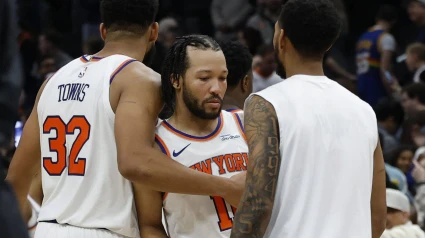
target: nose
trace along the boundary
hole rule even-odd
[[[210,91],[211,94],[222,96],[222,92],[223,84],[226,84],[225,81],[222,81],[218,79],[213,79],[215,80],[211,80]]]

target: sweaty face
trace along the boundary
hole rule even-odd
[[[228,72],[224,55],[222,51],[204,50],[196,49],[192,47],[188,47],[187,55],[189,60],[190,65],[185,74],[182,87],[183,101],[190,112],[197,117],[204,119],[216,119],[220,114],[223,102],[223,98],[227,88],[227,82],[226,80]]]
[[[404,212],[394,209],[390,208],[387,208],[387,217],[386,228],[388,229],[405,224],[408,220],[408,214]]]
[[[410,168],[412,164],[412,160],[414,155],[411,151],[407,150],[403,150],[399,155],[397,159],[397,166],[402,172],[407,173],[408,173]]]

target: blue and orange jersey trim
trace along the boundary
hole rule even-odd
[[[246,142],[248,143],[247,139],[244,132],[244,127],[242,122],[238,114],[234,113],[232,113],[233,116],[238,127],[240,133],[243,137]]]
[[[111,74],[110,78],[110,82],[111,84],[113,80],[117,74],[129,64],[133,62],[138,61],[134,59],[129,59],[125,61],[120,65],[119,65],[115,71]]]
[[[368,60],[369,66],[379,68],[380,66],[380,61],[375,59],[369,58]]]
[[[163,140],[157,135],[155,135],[155,141],[158,145],[163,153],[169,157],[171,158],[171,155],[168,148]]]
[[[93,56],[89,59],[87,59],[85,55],[84,55],[80,57],[80,60],[85,63],[90,62],[96,62],[102,60],[100,59],[104,59],[101,57]]]
[[[166,121],[164,121],[160,124],[164,126],[165,130],[166,129],[177,136],[188,140],[201,142],[208,141],[216,137],[221,131],[223,127],[224,122],[222,114],[220,114],[217,125],[214,131],[208,135],[206,136],[195,136],[187,134],[179,130],[178,130],[172,126]]]
[[[238,108],[233,108],[231,109],[226,109],[225,111],[232,113],[237,113],[242,111],[244,111]]]

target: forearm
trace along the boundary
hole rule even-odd
[[[372,224],[371,222],[372,228],[372,238],[380,238],[385,229],[385,220],[381,219],[381,217],[376,215],[372,214]]]
[[[142,225],[140,229],[140,235],[141,237],[152,238],[168,238],[168,237],[162,225],[152,226],[154,225]]]
[[[174,193],[198,195],[202,195],[223,196],[222,191],[229,191],[233,185],[229,179],[211,175],[190,169],[171,159],[153,148],[145,149],[146,152],[138,154],[133,154],[133,158],[126,160],[130,161],[125,172],[122,172],[124,177],[133,182],[138,183],[151,189],[157,191]],[[138,157],[141,159],[135,159],[134,157]]]

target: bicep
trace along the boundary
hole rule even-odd
[[[142,152],[145,147],[147,146],[151,148],[154,140],[154,132],[157,120],[157,117],[161,109],[162,103],[159,83],[151,79],[134,79],[134,75],[131,80],[131,75],[122,74],[120,78],[114,79],[118,82],[121,80],[122,91],[119,99],[115,113],[115,136],[119,162],[121,158],[125,158],[132,159]]]
[[[381,146],[379,140],[378,143],[374,153],[373,164],[373,170],[372,191],[372,197],[371,199],[373,204],[386,202],[385,201],[386,193],[386,178],[385,165],[382,151]]]

